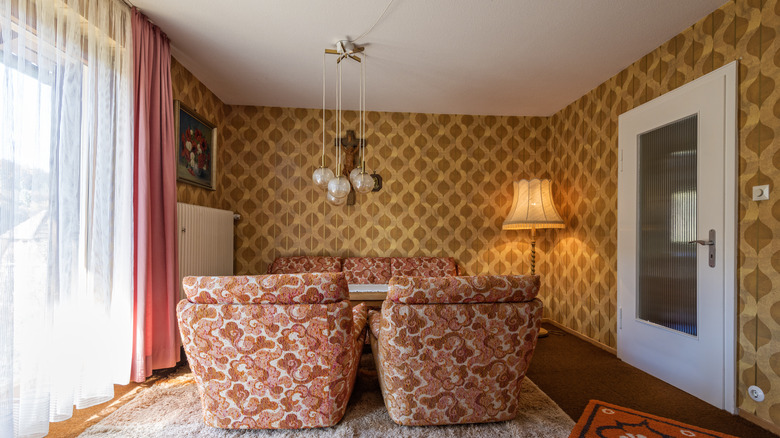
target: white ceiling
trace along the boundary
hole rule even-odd
[[[396,0],[376,27],[357,43],[366,45],[367,106],[369,110],[453,114],[508,115],[551,115],[722,5],[722,0]],[[222,0],[130,0],[169,35],[175,57],[227,104],[311,108],[322,108],[322,53],[340,39],[354,38],[371,28],[390,0]],[[357,62],[344,65],[344,105],[350,108],[357,107]],[[329,55],[328,107],[333,107],[335,56]]]

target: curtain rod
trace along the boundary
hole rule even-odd
[[[125,4],[127,6],[132,10],[133,9],[137,9],[141,12],[148,22],[153,24],[153,25],[157,26],[155,22],[148,17],[141,9],[134,5],[128,0],[118,0]],[[166,35],[167,37],[167,32]]]

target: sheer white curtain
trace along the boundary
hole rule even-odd
[[[113,383],[128,383],[131,360],[133,271],[133,192],[131,11],[119,0],[3,0],[0,5],[0,254],[0,436],[44,436],[50,422],[70,418],[73,407],[88,407],[113,398]]]

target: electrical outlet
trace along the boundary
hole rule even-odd
[[[764,392],[757,386],[753,385],[748,388],[748,394],[751,399],[757,402],[761,402],[765,399]]]
[[[754,201],[765,200],[769,200],[769,185],[762,185],[758,186],[753,186],[752,191],[752,198]]]

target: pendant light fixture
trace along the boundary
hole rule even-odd
[[[335,205],[342,205],[346,203],[349,194],[353,186],[355,191],[362,194],[381,189],[382,178],[377,174],[369,174],[366,170],[366,103],[365,99],[366,91],[366,58],[363,47],[355,43],[360,40],[371,32],[387,13],[394,1],[390,0],[380,15],[369,29],[354,39],[345,39],[337,42],[334,49],[326,49],[323,58],[323,106],[322,157],[321,166],[314,171],[312,178],[315,185],[327,190],[327,200]],[[351,170],[350,175],[341,175],[344,168],[343,158],[342,131],[343,126],[342,107],[342,61],[355,61],[360,64],[359,113],[359,132],[357,136],[358,141],[360,165]],[[328,54],[337,55],[336,118],[336,174],[325,163],[326,144],[326,59]],[[354,135],[354,131],[349,130],[349,134]],[[355,164],[351,163],[349,167]]]
[[[335,205],[344,205],[353,186],[358,193],[367,193],[374,189],[374,178],[366,172],[365,139],[366,135],[365,110],[365,54],[359,56],[365,49],[349,40],[341,40],[336,45],[336,49],[326,49],[323,58],[323,107],[322,156],[321,166],[314,171],[312,179],[316,186],[327,189],[327,200]],[[359,121],[358,138],[360,165],[352,170],[349,175],[342,174],[345,159],[341,143],[344,127],[342,91],[343,86],[342,77],[343,61],[356,61],[360,66],[359,99]],[[326,152],[326,76],[327,64],[326,59],[328,54],[338,55],[336,62],[337,69],[336,88],[336,124],[335,128],[336,136],[335,142],[336,148],[336,170],[335,174],[326,164],[325,158]]]

